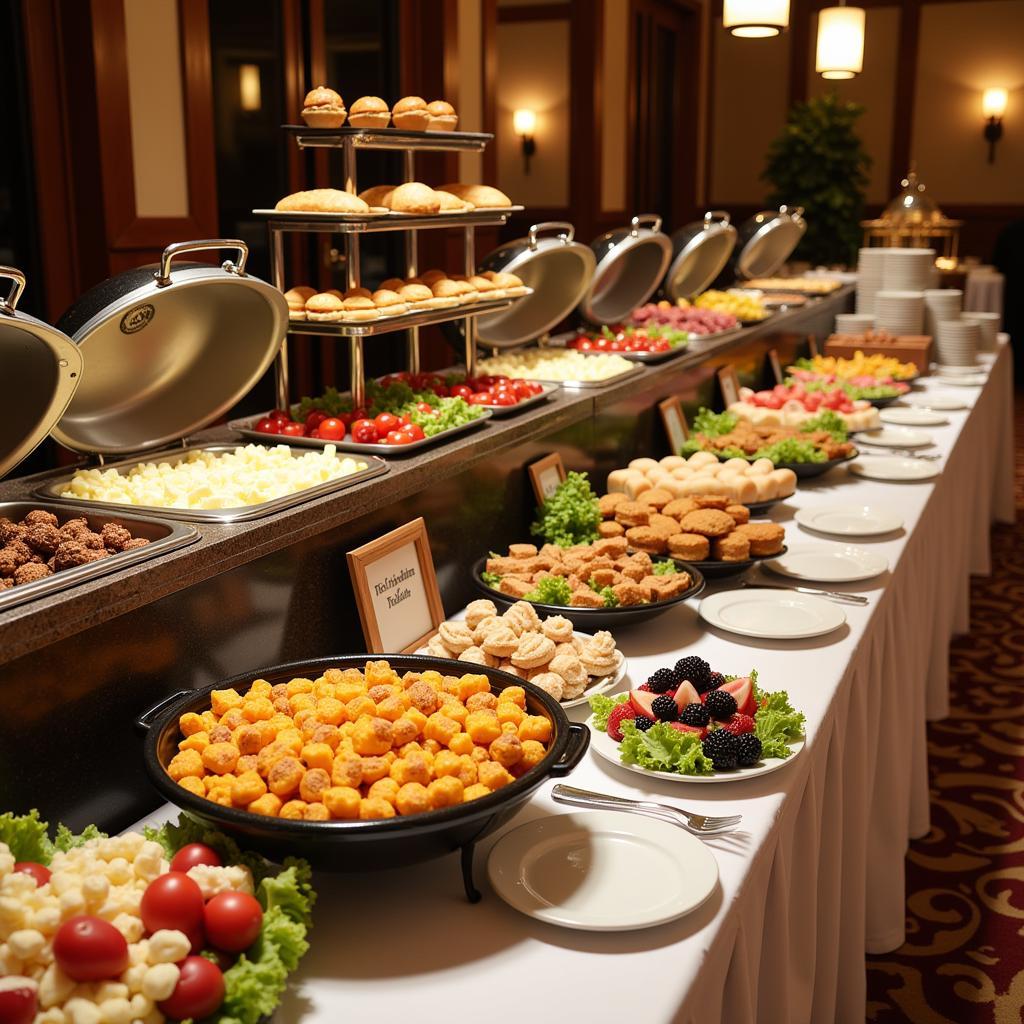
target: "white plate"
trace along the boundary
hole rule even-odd
[[[879,414],[882,421],[890,424],[912,426],[935,426],[947,424],[949,419],[940,413],[920,408],[902,408],[893,406],[889,408],[882,409]]]
[[[739,590],[719,592],[701,600],[698,614],[710,625],[743,636],[776,640],[802,639],[824,635],[841,627],[846,621],[845,613],[836,605],[818,597],[769,589],[744,588]]]
[[[615,671],[609,675],[593,678],[589,683],[580,697],[567,701],[560,701],[560,706],[567,709],[585,704],[591,696],[605,693],[617,687],[625,677],[627,670],[627,660],[620,650],[616,649],[619,661]],[[574,630],[574,635],[584,640],[592,639],[592,635],[580,632]],[[424,645],[414,652],[418,655],[430,655],[428,648]],[[474,664],[466,662],[467,666]]]
[[[856,476],[886,481],[919,481],[932,479],[942,472],[941,466],[935,462],[918,459],[882,456],[861,455],[857,460],[850,464],[849,471]]]
[[[943,383],[950,386],[965,387],[983,387],[987,381],[987,377],[982,374],[975,374],[971,375],[943,377]]]
[[[888,560],[880,554],[850,545],[836,545],[827,547],[804,548],[796,547],[790,548],[783,556],[760,563],[763,567],[781,575],[799,579],[835,583],[860,581],[875,577],[888,570]]]
[[[497,894],[513,908],[537,920],[570,928],[593,931],[625,931],[655,926],[674,920],[698,908],[713,894],[718,882],[718,865],[711,850],[694,835],[666,822],[624,812],[594,811],[555,815],[525,823],[501,836],[488,858],[488,876]]]
[[[984,375],[984,368],[975,363],[966,365],[949,365],[941,364],[936,366],[936,372],[939,377],[948,378],[952,378],[975,375]]]
[[[968,408],[967,404],[959,397],[955,395],[948,395],[921,393],[923,394],[908,395],[903,400],[906,404],[917,408],[935,411],[956,411]]]
[[[822,533],[850,537],[867,537],[890,533],[900,529],[903,525],[902,519],[895,514],[868,506],[829,506],[815,509],[801,509],[796,512],[795,519],[803,528]]]
[[[918,430],[882,427],[877,429],[865,431],[858,434],[858,440],[871,443],[877,446],[896,448],[910,448],[930,446],[933,442],[931,434]]]
[[[591,718],[586,721],[591,733],[590,749],[601,758],[620,768],[642,775],[680,783],[723,783],[747,780],[774,772],[790,763],[804,747],[804,739],[789,743],[792,752],[789,758],[765,758],[755,766],[727,771],[718,771],[711,775],[685,775],[673,772],[656,771],[633,764],[623,763],[620,758],[619,744],[603,730],[596,729]]]

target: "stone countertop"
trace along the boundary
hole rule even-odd
[[[337,527],[453,477],[494,454],[594,417],[595,413],[649,385],[656,376],[666,377],[722,355],[762,334],[798,329],[804,321],[842,310],[853,287],[846,286],[830,296],[775,316],[661,363],[644,366],[644,371],[602,388],[558,389],[543,403],[517,416],[491,419],[485,426],[416,455],[389,460],[389,472],[341,491],[313,499],[259,519],[231,524],[197,523],[201,537],[194,543],[156,558],[0,612],[0,665],[231,569]],[[0,501],[27,500],[46,479],[69,472],[66,466],[62,470],[0,483]],[[230,429],[219,427],[191,436],[190,443],[210,443],[239,440]]]

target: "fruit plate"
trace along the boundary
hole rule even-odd
[[[774,772],[791,762],[804,746],[805,740],[792,741],[789,745],[792,754],[787,758],[766,758],[752,767],[718,771],[711,775],[682,775],[677,773],[658,771],[622,762],[619,755],[619,745],[606,731],[597,729],[591,715],[585,722],[591,732],[591,750],[601,758],[618,767],[645,776],[681,783],[722,783],[744,781]]]
[[[712,851],[695,836],[667,822],[613,811],[590,811],[552,815],[527,822],[505,833],[494,846],[488,860],[488,876],[495,891],[509,906],[532,918],[553,925],[587,931],[625,931],[662,925],[698,909],[714,892],[718,884],[718,866]]]
[[[700,595],[705,587],[705,578],[701,572],[687,564],[686,571],[691,575],[691,586],[681,594],[667,600],[651,603],[610,608],[586,608],[531,602],[540,615],[560,615],[570,620],[577,629],[586,632],[601,629],[616,629],[623,625],[656,617],[674,606]],[[485,582],[481,577],[487,562],[487,557],[477,560],[472,569],[473,583],[484,595],[502,606],[509,607],[519,599],[503,592]]]

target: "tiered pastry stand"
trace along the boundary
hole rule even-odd
[[[418,273],[417,234],[422,229],[462,229],[464,241],[464,274],[476,274],[475,228],[503,225],[521,206],[456,213],[419,216],[398,214],[369,215],[346,215],[323,213],[292,213],[258,210],[253,213],[267,219],[272,280],[277,289],[286,290],[283,237],[286,232],[323,232],[343,235],[347,288],[360,286],[360,235],[371,233],[400,231],[405,233],[405,275],[412,277]],[[360,322],[290,321],[288,333],[348,338],[350,350],[350,388],[354,405],[362,406],[365,394],[363,338],[403,330],[409,331],[408,370],[419,373],[419,327],[460,319],[465,320],[465,362],[467,374],[475,373],[477,337],[475,317],[504,309],[515,299],[500,299],[410,313]],[[298,125],[283,126],[301,148],[340,148],[345,190],[357,194],[356,151],[361,149],[394,150],[403,152],[403,181],[415,181],[415,152],[481,152],[494,136],[488,133],[403,131],[396,129],[313,129]],[[278,407],[287,408],[289,400],[286,337],[276,360],[276,394]]]

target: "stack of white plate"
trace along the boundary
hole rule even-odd
[[[938,364],[958,367],[975,365],[977,361],[977,353],[981,337],[981,329],[977,321],[957,318],[937,322],[935,340]]]
[[[937,324],[942,321],[955,319],[959,317],[962,306],[963,291],[956,289],[928,289],[924,291],[925,315],[925,334],[935,338]]]
[[[885,260],[887,249],[879,247],[868,247],[859,249],[856,306],[856,313],[870,315],[874,313],[876,293],[885,286]]]
[[[875,324],[877,328],[895,335],[919,335],[923,332],[924,316],[924,296],[922,291],[884,290],[878,292],[875,297]]]
[[[848,335],[861,335],[873,329],[874,325],[874,314],[858,313],[846,313],[836,315],[835,329],[836,333]]]
[[[981,334],[977,351],[991,353],[996,350],[998,334],[1002,317],[1000,313],[990,312],[971,311],[962,314],[962,319],[974,321],[979,324]]]
[[[886,248],[885,252],[884,271],[884,286],[887,290],[902,291],[922,291],[932,287],[932,273],[934,269],[935,249],[899,248]]]

